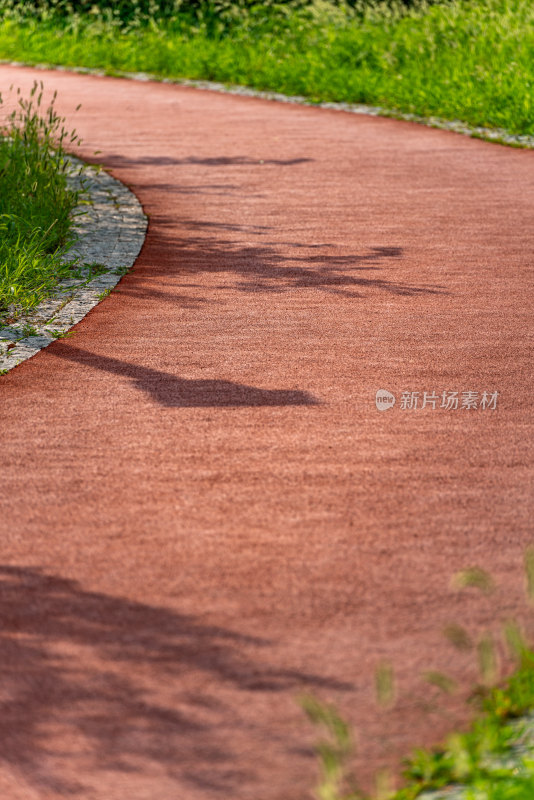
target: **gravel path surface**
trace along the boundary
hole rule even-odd
[[[521,579],[522,549],[533,539],[533,322],[532,275],[534,154],[404,122],[155,83],[0,66],[0,85],[29,89],[36,77],[58,93],[58,109],[83,137],[80,158],[102,162],[137,195],[149,220],[147,237],[133,271],[74,328],[73,338],[57,341],[1,378],[2,501],[0,517],[3,699],[0,795],[10,800],[73,797],[98,800],[306,800],[316,780],[315,737],[295,699],[305,690],[334,703],[358,732],[355,771],[366,786],[379,766],[395,767],[412,746],[436,742],[469,714],[460,698],[477,677],[474,655],[455,651],[441,632],[449,622],[461,622],[475,635],[505,617],[529,615]],[[491,570],[500,589],[492,595],[450,589],[451,574],[474,563]],[[376,708],[374,670],[384,658],[395,663],[397,698],[393,709]],[[446,699],[420,677],[426,669],[453,674],[463,691]]]

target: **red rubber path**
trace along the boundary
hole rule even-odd
[[[334,703],[358,733],[357,776],[366,787],[379,765],[392,767],[412,746],[437,741],[468,714],[459,698],[477,677],[474,654],[457,652],[441,633],[447,622],[463,622],[474,637],[487,627],[497,634],[500,618],[526,614],[521,555],[533,536],[533,305],[532,285],[534,154],[402,122],[158,84],[1,66],[0,86],[30,88],[35,78],[58,91],[58,108],[84,139],[80,155],[103,163],[136,193],[150,219],[147,239],[133,272],[75,328],[74,337],[55,343],[1,379],[1,480],[0,797],[10,800],[71,797],[92,800],[303,800],[310,797],[318,774],[311,747],[317,737],[295,700],[304,691]],[[424,392],[499,391],[497,409],[420,408]],[[451,575],[475,563],[491,571],[499,587],[495,595],[450,590]],[[378,708],[374,696],[374,669],[384,658],[395,664],[398,697],[393,709]],[[444,699],[420,677],[426,669],[447,671],[461,683],[460,695]],[[380,413],[374,404],[377,389],[387,389],[398,397],[394,409]],[[401,409],[401,392],[420,392],[418,409]]]

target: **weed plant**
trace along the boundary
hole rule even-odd
[[[0,127],[0,321],[16,317],[20,312],[32,308],[51,292],[59,281],[72,275],[73,266],[62,260],[74,240],[71,232],[73,211],[80,201],[83,190],[75,191],[67,186],[65,144],[74,145],[79,141],[75,131],[69,134],[63,126],[64,121],[54,110],[55,95],[47,110],[42,112],[43,86],[35,83],[28,99],[21,96],[20,88],[16,93],[16,106]],[[3,98],[0,96],[0,114],[3,109]]]

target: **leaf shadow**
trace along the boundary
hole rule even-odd
[[[0,647],[2,713],[0,717],[1,758],[29,784],[65,796],[87,796],[82,774],[75,780],[70,778],[80,761],[96,778],[101,773],[144,773],[155,764],[173,781],[199,786],[210,785],[228,796],[238,797],[240,782],[250,768],[236,765],[233,750],[207,719],[243,728],[238,712],[224,698],[227,687],[243,694],[243,702],[255,692],[272,693],[316,687],[350,690],[353,686],[291,668],[278,669],[267,665],[271,640],[208,624],[190,614],[85,589],[76,581],[30,567],[0,566],[0,604],[2,623]],[[202,690],[188,689],[190,675],[200,675]]]

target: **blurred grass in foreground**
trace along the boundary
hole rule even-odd
[[[471,652],[477,658],[480,682],[470,694],[469,701],[479,712],[468,731],[452,733],[441,747],[415,750],[404,762],[404,787],[394,791],[390,772],[382,771],[376,777],[376,792],[371,796],[361,793],[350,769],[350,762],[354,749],[352,732],[335,707],[307,694],[300,699],[302,708],[321,736],[316,746],[319,768],[319,781],[315,793],[316,800],[414,800],[422,794],[442,790],[446,793],[455,786],[454,800],[461,794],[462,800],[534,800],[534,651],[528,642],[522,624],[506,618],[500,625],[500,632],[485,630],[475,636],[458,624],[447,625],[443,633],[453,646],[461,651]],[[478,566],[461,571],[452,578],[451,588],[456,591],[475,589],[486,595],[498,589],[492,577]],[[375,685],[377,705],[385,710],[395,702],[395,677],[393,665],[383,661],[376,668]],[[524,560],[525,586],[528,603],[534,605],[534,546],[526,549]],[[456,681],[444,673],[432,671],[422,674],[423,680],[449,694],[456,690]],[[515,665],[515,671],[505,680],[499,679],[499,644],[505,647],[507,660]]]

